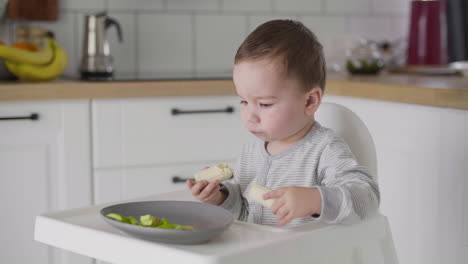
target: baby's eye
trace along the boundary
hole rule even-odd
[[[260,107],[265,108],[271,107],[273,104],[264,104],[260,103]]]
[[[247,105],[247,101],[243,100],[241,100],[240,103],[242,105]]]

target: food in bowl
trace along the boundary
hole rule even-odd
[[[170,229],[185,230],[195,230],[193,226],[187,225],[183,225],[175,224],[170,222],[165,218],[160,218],[153,216],[149,214],[140,216],[140,221],[131,216],[124,216],[120,214],[114,213],[110,213],[106,215],[106,216],[120,222],[134,225],[150,227]]]

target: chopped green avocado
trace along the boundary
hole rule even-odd
[[[140,221],[143,226],[147,226],[156,227],[160,225],[161,224],[161,220],[158,218],[148,214],[149,215],[146,215],[140,216]]]
[[[188,225],[184,225],[174,224],[170,222],[165,218],[160,218],[153,216],[149,214],[140,216],[140,222],[133,217],[132,216],[126,217],[122,215],[115,213],[110,213],[105,216],[121,222],[136,225],[168,229],[185,230],[195,230],[192,226]]]
[[[167,220],[166,218],[162,218],[161,220],[161,224],[157,226],[159,227],[158,228],[174,229],[175,229],[175,225],[174,225]]]
[[[116,220],[121,222],[125,222],[125,217],[119,214],[115,213],[110,213],[106,215],[107,217],[112,218]]]
[[[128,222],[129,223],[135,225],[143,225],[139,222],[137,222],[139,221],[135,219],[135,218],[131,216],[127,218]]]

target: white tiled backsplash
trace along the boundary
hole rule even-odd
[[[324,46],[328,64],[340,63],[351,40],[363,37],[379,40],[393,40],[407,36],[409,0],[237,0],[127,0],[60,0],[60,20],[56,23],[28,22],[34,25],[40,25],[55,32],[58,39],[68,52],[70,61],[65,74],[78,77],[78,68],[82,52],[84,18],[86,14],[107,10],[110,16],[116,18],[121,24],[123,32],[123,43],[119,43],[114,28],[109,29],[108,35],[117,73],[136,74],[143,76],[191,76],[195,77],[206,76],[223,76],[230,75],[235,51],[243,39],[258,25],[268,20],[280,18],[288,18],[300,20],[315,32]],[[0,23],[0,41],[13,42],[14,28],[26,22],[10,22]],[[7,0],[0,0],[1,5]]]

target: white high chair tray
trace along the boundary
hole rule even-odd
[[[89,207],[50,213],[37,216],[35,226],[35,240],[53,246],[98,259],[114,263],[189,263],[193,264],[210,263],[251,263],[258,261],[271,264],[278,263],[300,263],[313,260],[327,259],[326,263],[331,263],[329,257],[346,254],[352,256],[357,248],[368,248],[371,244],[370,250],[377,250],[376,254],[367,254],[369,263],[383,263],[383,258],[388,259],[390,253],[381,250],[375,243],[389,237],[387,220],[385,216],[378,215],[361,223],[353,225],[328,225],[318,222],[314,222],[291,228],[266,226],[236,221],[224,232],[210,241],[202,244],[194,245],[180,245],[152,242],[132,237],[115,229],[102,220],[98,211],[105,207],[116,203],[108,203]],[[131,200],[131,201],[161,200],[194,200],[188,191],[179,191],[170,193]],[[118,203],[129,202],[130,200],[115,202]]]

